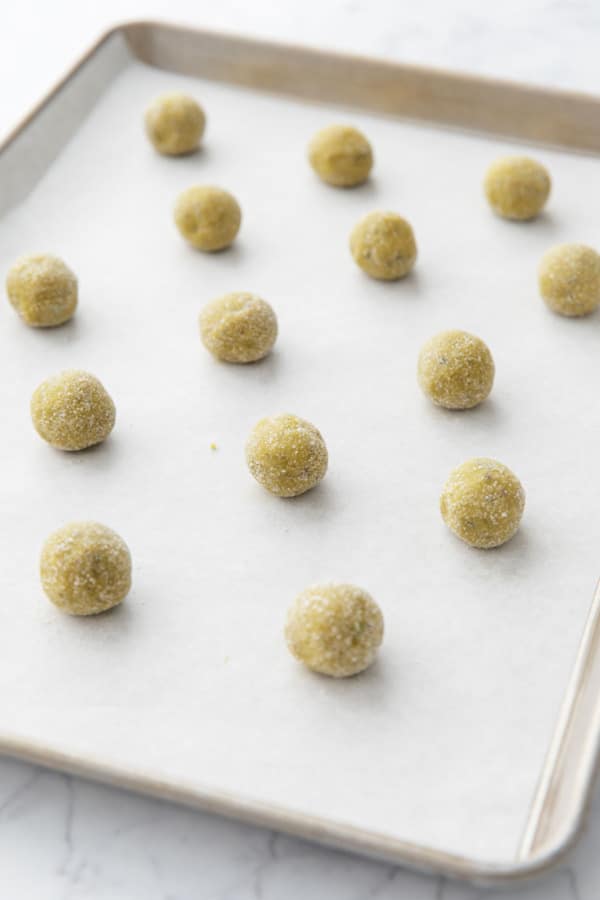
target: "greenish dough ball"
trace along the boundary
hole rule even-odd
[[[33,327],[54,327],[65,323],[73,316],[78,302],[78,286],[76,276],[62,260],[47,253],[20,257],[9,270],[6,282],[7,295],[11,304],[25,323]]]
[[[250,363],[261,359],[269,353],[275,342],[278,332],[277,319],[271,306],[257,295],[245,292],[237,292],[228,294],[211,302],[202,310],[199,320],[201,339],[209,351],[219,360],[235,363]]]
[[[600,304],[600,256],[593,248],[580,244],[562,244],[551,249],[542,257],[538,274],[540,293],[548,307],[558,314],[569,317],[577,317],[587,315],[595,310]]]
[[[436,405],[449,409],[462,410],[474,407],[486,399],[492,389],[495,372],[494,362],[490,350],[480,338],[461,330],[449,330],[436,335],[426,342],[420,352],[418,363],[418,381],[423,391]]]
[[[310,163],[313,169],[322,180],[331,185],[341,187],[351,187],[364,183],[368,177],[373,165],[373,155],[370,143],[363,134],[354,127],[341,125],[332,125],[321,130],[314,136],[309,145],[308,154]]]
[[[168,93],[156,97],[146,111],[144,122],[147,136],[157,151],[165,155],[181,155],[190,153],[197,149],[205,129],[205,115],[202,109],[194,99],[182,93]]]
[[[407,275],[414,266],[417,255],[417,248],[412,228],[407,221],[395,213],[375,211],[365,216],[354,228],[350,237],[350,250],[357,265],[370,276],[379,280],[397,280]]]
[[[33,424],[39,435],[53,447],[66,451],[79,451],[100,443],[106,439],[114,427],[116,416],[115,404],[99,380],[89,373],[79,370],[66,370],[42,382],[33,393],[30,407]]]
[[[487,549],[499,546],[511,539],[518,529],[525,506],[525,493],[519,480],[508,467],[495,460],[487,458],[474,458],[455,468],[451,473],[444,487],[440,501],[441,514],[448,527],[462,540],[476,548]]]
[[[231,245],[239,230],[241,222],[241,210],[235,198],[228,192],[219,188],[210,186],[194,186],[184,191],[177,200],[174,213],[175,222],[182,236],[197,249],[210,252],[221,250]]]
[[[273,417],[262,418],[254,427],[246,444],[246,458],[249,469],[254,478],[271,493],[281,497],[291,497],[302,494],[316,486],[326,474],[328,463],[328,452],[322,436],[316,427],[309,422],[294,415],[283,414]]]
[[[40,559],[40,573],[43,589],[50,600],[64,612],[77,616],[97,615],[119,604],[127,595],[131,586],[131,557],[127,545],[114,531],[104,525],[93,522],[73,522],[53,533],[45,542]]]
[[[353,676],[367,669],[374,661],[384,633],[384,622],[380,608],[365,590],[350,584],[324,584],[310,587],[298,595],[288,612],[285,628],[285,638],[290,652],[310,669],[316,672],[337,678]]]
[[[540,163],[527,157],[511,156],[496,160],[487,171],[484,183],[485,194],[492,209],[501,217],[514,220],[528,220],[537,216],[543,208],[549,196],[551,185],[550,177],[546,169]]]

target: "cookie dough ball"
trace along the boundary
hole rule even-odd
[[[105,611],[119,604],[129,592],[131,584],[131,557],[127,545],[114,531],[104,525],[93,522],[73,522],[53,533],[46,541],[41,554],[40,571],[42,586],[49,599],[58,607],[69,614],[79,616],[94,615]]]
[[[568,317],[584,316],[594,311],[600,304],[600,256],[593,248],[579,244],[564,244],[552,248],[542,257],[538,274],[540,292],[548,307],[555,312]]]
[[[440,502],[441,514],[448,527],[462,540],[474,547],[486,549],[500,546],[512,538],[518,529],[525,505],[525,493],[519,480],[508,467],[495,460],[487,458],[474,458],[455,468],[451,473],[444,487]]]
[[[184,191],[177,200],[174,215],[176,224],[183,237],[196,248],[205,251],[217,251],[228,247],[233,241],[238,233],[241,221],[241,210],[236,200],[230,193],[217,187],[205,186],[194,186]]]
[[[305,420],[290,414],[284,414],[273,417],[262,418],[254,427],[246,444],[246,458],[251,474],[262,486],[277,496],[290,497],[305,493],[319,483],[326,473],[328,464],[328,452],[322,436],[315,426]]]
[[[254,362],[266,356],[276,340],[278,329],[276,316],[270,305],[255,294],[242,292],[228,294],[211,302],[202,310],[199,320],[201,338],[205,346],[216,358],[227,362],[240,363]]]
[[[417,256],[417,248],[412,228],[407,221],[395,213],[375,211],[365,216],[354,228],[350,237],[350,247],[352,255],[357,265],[373,278],[381,280],[396,280],[408,274],[413,267]]]
[[[486,174],[484,184],[485,193],[492,210],[504,218],[515,220],[528,220],[537,216],[544,206],[550,193],[551,181],[548,172],[539,162],[526,157],[512,156],[499,159],[491,165]]]
[[[494,362],[488,346],[479,338],[461,330],[450,330],[439,333],[427,341],[421,349],[418,361],[418,381],[424,393],[437,405],[448,409],[461,410],[474,407],[486,399],[492,388],[495,371]]]
[[[76,276],[60,258],[46,254],[22,256],[13,264],[7,276],[6,285],[9,301],[26,324],[33,327],[51,327],[60,325],[68,321],[74,314],[78,300],[78,288]]]
[[[68,451],[78,451],[92,446],[105,440],[114,427],[116,415],[115,405],[100,381],[89,373],[79,370],[67,370],[47,379],[36,388],[31,399],[31,415],[34,426],[40,436],[55,448]]]
[[[202,109],[194,99],[182,93],[168,93],[156,97],[146,111],[144,120],[147,136],[157,151],[165,155],[181,155],[189,153],[197,149],[205,129],[205,115]]]
[[[313,138],[309,145],[308,152],[310,164],[319,177],[324,181],[334,186],[349,187],[358,185],[366,181],[373,166],[373,155],[370,143],[361,132],[351,126],[333,125],[319,131]]]
[[[307,588],[295,600],[288,612],[285,628],[285,638],[289,649],[294,656],[313,671],[335,677],[348,677],[363,671],[372,664],[383,638],[384,624],[381,610],[369,594],[360,588],[349,584],[323,584]]]

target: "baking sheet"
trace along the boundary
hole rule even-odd
[[[3,429],[0,535],[4,549],[0,611],[2,732],[167,782],[236,795],[492,862],[514,858],[560,705],[598,573],[595,498],[598,488],[596,390],[598,316],[572,322],[550,315],[537,296],[535,269],[542,251],[561,240],[596,240],[600,189],[594,158],[537,150],[556,182],[548,213],[533,225],[508,224],[491,216],[481,197],[481,176],[491,158],[515,148],[507,143],[300,103],[162,73],[133,62],[113,83],[31,195],[0,222],[0,264],[3,272],[20,253],[48,250],[64,257],[80,278],[80,309],[74,322],[51,333],[28,330],[4,304],[1,333]],[[387,631],[379,663],[364,676],[339,683],[308,674],[288,656],[281,634],[286,607],[305,585],[333,578],[367,586],[383,607]],[[122,533],[134,553],[134,590],[121,610],[88,622],[63,617],[42,596],[37,577],[38,552],[47,533],[72,518],[97,518]],[[436,511],[440,489],[451,467],[472,455],[494,455],[516,470],[527,490],[527,510],[519,536],[496,552],[476,553],[450,536]],[[28,405],[32,389],[48,374],[75,365],[101,377],[117,403],[117,428],[108,443],[84,454],[62,455],[43,444],[30,427]],[[330,450],[330,472],[319,489],[284,502],[263,492],[244,469],[243,442],[256,418],[281,411],[296,412],[321,428]],[[498,367],[494,393],[482,408],[463,414],[436,410],[421,395],[414,380],[417,351],[425,338],[447,326],[470,329],[489,342]],[[273,356],[250,368],[214,363],[198,341],[196,319],[203,302],[233,289],[254,290],[274,304],[281,334]],[[346,237],[358,217],[376,207],[396,209],[413,223],[419,246],[418,266],[408,279],[391,285],[372,282],[351,263]],[[176,193],[196,182],[221,184],[239,197],[244,217],[239,240],[224,254],[205,256],[184,245],[171,221]],[[317,127],[349,119],[367,132],[376,150],[376,176],[362,189],[339,192],[318,182],[305,162],[305,144]],[[205,149],[186,160],[166,160],[151,152],[140,127],[141,112],[154,93],[180,87],[194,92],[209,116]]]

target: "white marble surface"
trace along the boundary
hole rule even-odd
[[[13,760],[0,760],[0,896],[17,900],[211,900],[303,900],[307,897],[348,900],[405,898],[411,900],[468,900],[496,894],[422,876],[315,847],[286,837],[40,770]],[[0,108],[0,134],[6,131],[101,30],[124,18],[163,18],[251,33],[591,91],[600,91],[600,5],[594,0],[505,0],[495,5],[476,0],[423,0],[413,5],[390,0],[226,0],[201,5],[195,0],[105,0],[101,5],[72,0],[21,0],[4,6],[0,14],[0,77],[4,86]],[[600,861],[596,849],[600,836],[600,795],[596,795],[587,829],[567,863],[552,875],[511,892],[510,897],[534,900],[596,900],[600,893]]]

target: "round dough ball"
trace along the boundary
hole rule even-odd
[[[350,247],[352,255],[357,265],[373,278],[381,280],[396,280],[408,274],[413,267],[417,256],[417,248],[412,228],[407,221],[395,213],[375,211],[365,216],[354,228],[350,237]]]
[[[538,162],[527,157],[511,156],[496,160],[487,171],[484,183],[485,194],[492,209],[502,217],[515,220],[529,220],[538,215],[544,206],[550,193],[551,181],[547,170]]]
[[[176,225],[184,238],[195,247],[201,250],[212,252],[226,248],[232,243],[238,233],[241,221],[241,210],[236,200],[230,193],[217,187],[205,186],[194,186],[181,193],[177,200],[174,213]]]
[[[112,529],[94,522],[73,522],[53,533],[45,542],[40,559],[40,573],[43,588],[49,599],[58,607],[69,614],[79,616],[95,615],[116,606],[125,598],[131,587],[131,557],[127,545]]]
[[[574,317],[586,315],[594,311],[600,304],[600,256],[593,248],[580,244],[562,244],[551,249],[542,257],[538,274],[540,292],[548,307],[555,312],[568,317]]]
[[[383,638],[384,624],[381,610],[369,594],[360,588],[349,584],[325,584],[309,587],[298,595],[288,612],[285,628],[285,638],[289,649],[294,656],[313,671],[335,677],[348,677],[363,671],[372,664]]]
[[[492,388],[495,371],[494,361],[487,345],[479,338],[469,333],[458,330],[450,330],[439,333],[426,342],[420,352],[418,362],[418,381],[423,391],[435,404],[448,409],[461,410],[474,407],[486,399]]]
[[[194,99],[182,93],[166,93],[154,99],[146,111],[144,120],[147,136],[157,151],[165,155],[180,155],[189,153],[197,149],[205,128],[205,115],[202,109]]]
[[[273,417],[263,418],[255,425],[246,443],[246,458],[251,474],[262,486],[277,496],[288,497],[299,495],[309,490],[321,481],[327,471],[328,455],[324,440],[317,428],[309,422],[291,414],[284,414]]]
[[[6,285],[9,301],[26,324],[35,327],[51,327],[60,325],[68,321],[74,314],[78,300],[78,288],[76,276],[60,258],[46,254],[22,256],[13,265],[7,275]]]
[[[49,378],[40,384],[33,393],[31,401],[31,415],[34,426],[40,436],[55,448],[68,451],[78,451],[100,443],[108,437],[115,424],[116,412],[113,401],[99,380],[89,373],[79,370],[67,370]]]
[[[240,363],[254,362],[266,356],[272,348],[278,333],[277,319],[271,306],[257,295],[245,292],[234,292],[210,302],[202,311],[199,320],[201,338],[205,346],[216,358],[227,362]]]
[[[448,527],[462,540],[474,547],[486,549],[499,546],[512,538],[518,529],[525,505],[525,493],[519,480],[508,467],[495,460],[487,458],[475,458],[465,462],[452,471],[444,487],[440,501],[441,514]]]
[[[368,177],[373,165],[373,155],[370,143],[360,131],[350,126],[332,125],[317,132],[309,144],[308,153],[311,166],[322,180],[334,186],[349,187],[362,184]]]

